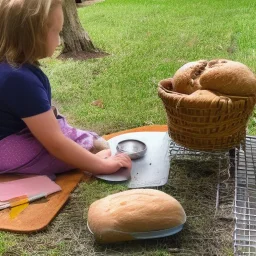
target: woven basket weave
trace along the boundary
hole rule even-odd
[[[165,84],[165,80],[159,81],[158,90],[158,96],[162,99],[167,115],[168,129],[169,135],[176,143],[189,149],[204,151],[225,151],[239,146],[246,136],[246,128],[249,118],[253,111],[256,101],[256,96],[246,97],[228,96],[226,95],[220,96],[218,100],[214,100],[205,105],[208,107],[204,107],[196,102],[189,102],[186,95],[174,92]]]

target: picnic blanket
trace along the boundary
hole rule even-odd
[[[39,200],[39,201],[30,203],[29,206],[14,219],[10,219],[9,213],[11,209],[7,209],[0,211],[0,230],[10,231],[17,232],[25,233],[29,233],[41,230],[47,227],[47,225],[51,222],[61,209],[64,205],[68,199],[70,194],[75,188],[82,179],[86,182],[90,181],[92,177],[87,176],[81,171],[78,170],[56,175],[58,176],[55,181],[63,190],[47,197],[47,200]],[[116,136],[126,133],[132,132],[153,131],[167,131],[167,125],[153,125],[151,126],[145,126],[137,128],[122,131],[103,136],[107,140]],[[0,175],[0,182],[2,182],[29,177],[26,175],[21,175],[7,174],[5,175]]]

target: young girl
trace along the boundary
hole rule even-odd
[[[59,35],[63,25],[63,16],[61,0],[0,0],[0,119],[0,174],[7,173],[15,173],[51,175],[77,168],[96,174],[108,174],[116,172],[122,167],[131,168],[131,160],[127,155],[123,154],[112,156],[110,150],[106,148],[104,141],[96,133],[75,129],[67,124],[65,118],[59,115],[55,116],[51,106],[51,89],[48,79],[39,67],[38,60],[42,58],[52,56],[55,49],[59,44]]]

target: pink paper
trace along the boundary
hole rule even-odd
[[[33,196],[44,193],[44,194],[48,195],[61,190],[61,187],[54,182],[46,176],[34,176],[36,177],[27,178],[6,182],[4,182],[0,183],[0,201],[6,201],[11,199],[17,197],[25,195],[29,196]]]

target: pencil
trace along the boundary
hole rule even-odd
[[[10,202],[5,203],[7,204],[0,205],[0,210],[2,210],[8,208],[13,207],[24,204],[30,202],[32,202],[45,197],[48,196],[44,193],[40,193],[42,194],[39,194],[25,198],[15,201],[10,203]]]

